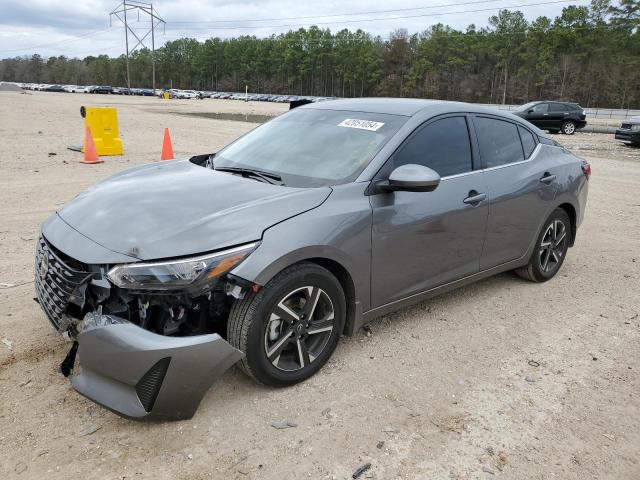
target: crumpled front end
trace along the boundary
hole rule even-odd
[[[206,391],[226,370],[243,357],[243,353],[233,347],[223,339],[227,316],[236,295],[243,289],[225,274],[200,283],[190,289],[144,291],[117,287],[107,276],[114,264],[90,264],[74,258],[59,250],[44,236],[51,232],[55,237],[57,230],[66,228],[61,219],[48,223],[37,243],[35,269],[35,289],[38,302],[54,327],[74,344],[60,370],[66,375],[72,372],[71,383],[79,393],[121,415],[132,418],[185,419],[192,417]],[[80,363],[74,367],[76,352]]]
[[[222,374],[243,356],[240,351],[232,347],[217,333],[187,337],[169,337],[155,334],[122,319],[90,312],[82,323],[87,324],[77,337],[81,371],[71,378],[72,385],[81,394],[113,411],[130,418],[149,418],[173,420],[188,419],[194,415],[205,393]]]

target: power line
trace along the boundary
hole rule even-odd
[[[470,10],[443,12],[409,15],[389,17],[384,17],[338,21],[318,22],[294,24],[266,25],[262,25],[258,26],[254,25],[218,26],[214,27],[183,28],[180,30],[227,30],[248,29],[271,28],[290,28],[310,26],[346,24],[368,22],[385,21],[414,18],[420,18],[449,15],[475,13],[498,10],[524,7],[568,3],[576,3],[576,0],[553,0],[551,1],[499,6]]]
[[[74,37],[46,43],[38,45],[33,45],[33,46],[14,49],[0,50],[0,53],[18,52],[19,51],[32,50],[38,48],[43,48],[48,46],[74,42],[85,38],[93,35],[97,35],[105,32],[109,30],[109,27],[104,29],[96,30],[84,33],[84,34]]]
[[[250,19],[237,19],[189,21],[176,21],[170,23],[172,24],[190,24],[213,23],[228,23],[251,22],[273,21],[296,20],[318,18],[340,17],[387,13],[392,13],[419,10],[466,5],[471,5],[489,3],[500,2],[505,0],[476,0],[478,1],[463,2],[417,7],[395,9],[355,12],[351,12],[336,14],[325,14],[305,16],[272,18]]]

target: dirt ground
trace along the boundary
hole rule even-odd
[[[587,216],[560,274],[550,282],[534,285],[506,273],[372,322],[371,332],[343,338],[330,363],[313,378],[288,390],[257,386],[233,368],[208,392],[193,420],[173,423],[138,423],[123,419],[79,396],[56,370],[69,347],[51,327],[33,298],[33,255],[40,222],[83,189],[123,168],[159,159],[163,128],[169,126],[176,155],[213,152],[255,124],[177,114],[200,112],[275,114],[288,108],[284,105],[213,100],[165,102],[152,98],[43,93],[0,93],[0,245],[0,479],[206,479],[348,479],[361,464],[372,463],[361,479],[639,479],[640,471],[640,150],[618,145],[610,135],[579,133],[555,138],[593,163]],[[82,140],[81,105],[117,105],[126,154],[92,166],[78,164],[80,155],[65,148]],[[286,418],[298,426],[277,431],[270,423]]]

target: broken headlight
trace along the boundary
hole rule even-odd
[[[259,243],[250,244],[211,254],[172,261],[152,262],[146,262],[118,265],[109,270],[107,276],[112,283],[121,288],[145,290],[169,290],[184,288],[194,284],[207,283],[228,272],[248,256],[257,247]]]

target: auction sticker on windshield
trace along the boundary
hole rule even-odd
[[[346,119],[337,125],[343,127],[355,128],[373,131],[379,130],[385,123],[372,121],[356,119]]]

